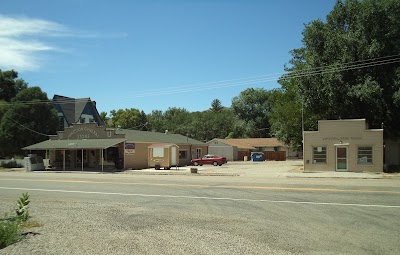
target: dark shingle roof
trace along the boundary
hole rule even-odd
[[[103,125],[102,121],[97,110],[96,105],[90,98],[76,98],[78,99],[58,95],[54,95],[53,100],[53,105],[58,111],[61,110],[63,114],[69,125],[80,122],[80,118],[86,107],[91,107],[91,113],[94,117],[99,126]]]
[[[61,110],[63,113],[65,118],[70,125],[74,123],[75,123],[75,99],[73,98],[66,97],[64,96],[54,95],[53,100],[53,104],[58,105]]]
[[[75,117],[75,123],[79,122],[81,116],[85,108],[85,107],[90,100],[90,98],[78,98],[80,99],[75,99],[75,114],[74,119]]]

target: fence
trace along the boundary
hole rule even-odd
[[[270,161],[286,161],[286,151],[266,151],[268,152],[264,152],[264,156],[265,160]]]

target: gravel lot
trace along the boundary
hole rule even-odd
[[[144,173],[143,174],[190,174],[190,168],[197,168],[199,174],[203,174],[205,175],[209,174],[218,175],[218,174],[225,175],[238,175],[248,177],[285,177],[288,172],[300,172],[300,168],[304,165],[302,160],[288,160],[286,161],[273,161],[255,162],[249,161],[245,162],[241,161],[231,161],[221,166],[215,166],[209,165],[180,167],[179,170],[174,169],[168,170],[156,170],[152,169],[134,170],[128,170],[123,173],[129,174],[131,173],[136,174]]]
[[[164,210],[157,210],[152,204],[158,201],[147,201],[140,204],[113,202],[103,203],[101,197],[93,201],[84,202],[76,202],[72,199],[68,198],[49,200],[41,202],[33,201],[31,213],[36,221],[44,225],[41,227],[28,230],[38,234],[28,236],[25,240],[0,250],[0,254],[20,255],[31,254],[151,254],[293,254],[290,252],[276,251],[263,242],[257,241],[259,232],[249,233],[250,229],[257,228],[256,223],[248,220],[245,216],[245,212],[241,212],[243,216],[227,217],[217,213],[208,212],[199,205],[193,211],[179,210],[179,204],[166,206]],[[5,209],[3,203],[1,209]]]

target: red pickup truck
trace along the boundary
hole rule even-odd
[[[198,166],[199,165],[201,166],[205,164],[211,164],[215,166],[220,166],[225,163],[227,163],[227,161],[225,157],[220,157],[216,155],[213,155],[209,154],[202,157],[203,158],[192,159],[191,162],[194,166]]]

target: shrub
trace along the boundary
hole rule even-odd
[[[0,219],[0,249],[4,248],[8,246],[21,240],[22,236],[21,234],[23,226],[29,226],[26,221],[28,220],[29,216],[28,206],[30,202],[28,193],[23,193],[21,197],[17,201],[17,207],[15,210],[16,214],[12,217],[8,217],[5,215],[4,219]]]
[[[18,219],[24,222],[28,220],[29,216],[29,208],[28,206],[30,202],[28,193],[23,193],[22,195],[17,201],[16,215]]]
[[[3,162],[1,165],[2,167],[7,168],[18,168],[23,167],[23,166],[15,161],[8,161],[10,162],[5,163],[7,162]]]
[[[8,219],[0,221],[0,249],[4,248],[7,246],[19,241],[21,238],[21,230],[22,228],[19,221],[15,219]]]

